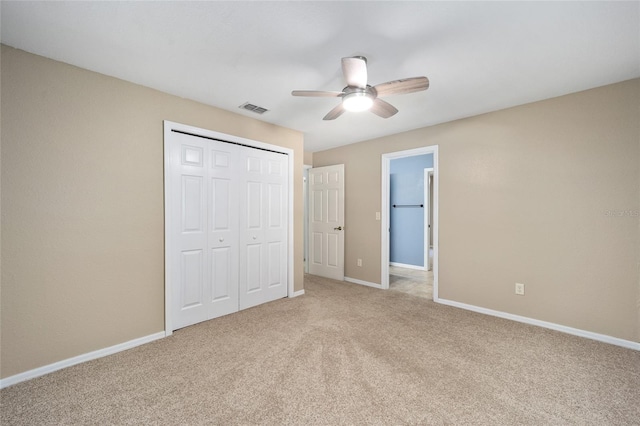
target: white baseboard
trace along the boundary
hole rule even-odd
[[[381,284],[374,283],[361,280],[353,278],[345,277],[344,276],[344,281],[348,282],[362,285],[376,288],[380,289],[382,288]]]
[[[433,300],[438,303],[463,309],[506,319],[554,330],[594,340],[619,346],[638,351],[640,351],[640,343],[597,333],[570,327],[558,324],[521,316],[504,312],[476,306],[454,301],[439,298]]]
[[[390,262],[389,265],[392,266],[400,267],[408,269],[422,270],[426,270],[424,266],[420,266],[408,264],[399,263],[395,262]]]
[[[61,369],[88,361],[106,356],[142,345],[165,337],[165,331],[157,333],[105,348],[87,353],[51,364],[11,376],[0,380],[0,389],[28,380],[48,374]]]
[[[292,298],[304,295],[305,293],[304,289],[301,290],[297,291],[295,291],[290,297]]]

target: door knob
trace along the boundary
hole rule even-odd
[[[223,242],[224,240],[223,236],[222,238],[221,236],[219,239],[219,242]]]
[[[339,227],[334,228],[334,230],[339,230],[339,231],[343,229],[342,226],[337,226]]]

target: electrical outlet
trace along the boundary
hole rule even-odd
[[[519,283],[515,283],[515,294],[518,295],[525,295],[525,284]]]
[[[376,218],[376,220],[381,220],[381,214],[380,212],[376,212],[375,216]]]
[[[360,267],[362,266],[362,259],[357,259],[357,266]]]

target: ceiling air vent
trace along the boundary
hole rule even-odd
[[[260,107],[250,103],[247,102],[239,106],[239,108],[253,112],[258,114],[262,114],[268,111],[266,108]]]

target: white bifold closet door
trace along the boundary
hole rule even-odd
[[[167,247],[171,252],[172,272],[173,330],[263,303],[287,296],[287,213],[288,161],[287,155],[174,132],[169,142],[171,183],[171,224],[173,247]]]
[[[240,233],[239,308],[242,309],[287,296],[287,226],[288,220],[287,201],[288,163],[286,155],[242,146],[240,158],[242,172],[240,178],[241,198],[240,203]]]

